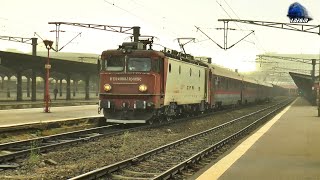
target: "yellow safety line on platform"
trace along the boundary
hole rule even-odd
[[[262,127],[255,133],[243,142],[237,147],[229,154],[223,158],[198,177],[197,180],[214,180],[219,178],[226,170],[230,168],[230,166],[242,156],[259,138],[271,128],[273,124],[278,121],[283,114],[290,108],[292,104],[296,102],[297,98],[295,101],[291,103],[291,104],[278,114],[271,120]]]

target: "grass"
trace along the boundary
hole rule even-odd
[[[30,152],[29,156],[28,161],[30,164],[35,164],[39,163],[40,157],[40,150],[38,148],[40,143],[37,141],[32,141],[31,144]]]
[[[35,140],[31,142],[30,152],[29,156],[28,161],[30,164],[35,164],[39,163],[40,157],[40,152],[39,145],[40,147],[40,142],[36,140]],[[37,131],[36,134],[36,136],[41,136],[42,132],[41,131]]]
[[[128,142],[130,135],[131,134],[127,131],[123,134],[122,139],[122,143],[120,149],[119,148],[120,152],[122,152],[127,151],[130,146],[127,145],[129,145]]]

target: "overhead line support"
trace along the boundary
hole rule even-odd
[[[10,41],[23,43],[27,44],[31,44],[32,46],[32,55],[36,56],[34,55],[36,55],[37,43],[37,38],[28,38],[20,37],[4,36],[0,36],[1,41],[2,40],[6,40]]]
[[[139,41],[140,31],[140,27],[136,26],[130,27],[119,26],[103,25],[96,24],[80,23],[61,22],[48,22],[48,24],[55,24],[56,26],[56,31],[55,29],[56,35],[56,50],[54,51],[59,51],[73,40],[78,36],[81,34],[82,33],[80,33],[66,44],[66,45],[59,49],[58,48],[59,37],[59,33],[63,31],[60,31],[60,25],[63,24],[68,25],[81,27],[93,29],[108,31],[121,33],[128,34],[133,34],[134,40],[134,42],[138,42]],[[133,30],[133,33],[127,32],[131,30]]]
[[[236,22],[263,26],[275,28],[290,30],[295,31],[311,33],[320,35],[320,25],[299,24],[295,23],[284,23],[278,22],[260,21],[250,20],[232,19],[218,19],[218,21],[228,22],[231,21]]]

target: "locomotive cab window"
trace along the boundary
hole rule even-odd
[[[151,59],[149,58],[134,58],[132,57],[128,59],[128,71],[134,71],[147,72],[151,70]]]
[[[122,56],[109,56],[105,61],[105,69],[108,71],[123,71],[124,67],[124,57]]]

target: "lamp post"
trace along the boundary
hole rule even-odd
[[[44,112],[48,113],[49,111],[50,113],[49,108],[50,95],[49,92],[49,71],[51,67],[51,65],[49,63],[49,51],[52,47],[53,41],[48,40],[44,40],[43,43],[45,44],[46,48],[48,51],[47,65],[46,63],[45,66],[46,72],[46,76],[45,93],[45,107]]]

